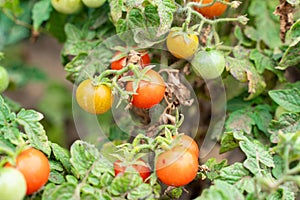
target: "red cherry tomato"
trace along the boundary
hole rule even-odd
[[[149,80],[141,80],[139,83],[136,93],[138,93],[132,96],[132,105],[138,108],[146,108],[144,109],[150,108],[159,103],[163,99],[165,91],[165,84],[163,79],[157,72],[153,70],[149,70],[146,74],[149,78]],[[126,84],[126,90],[132,92],[133,92],[133,85],[132,81]]]
[[[149,176],[150,176],[151,172],[150,168],[142,165],[138,165],[134,164],[132,166],[140,175],[144,182]],[[115,176],[119,175],[117,174],[122,174],[126,171],[127,167],[126,166],[122,166],[122,162],[119,160],[118,160],[114,162],[114,168]],[[141,161],[145,163],[143,160],[139,160]]]
[[[111,69],[115,70],[119,70],[123,68],[126,64],[127,56],[123,57],[118,60],[111,62]],[[139,52],[143,55],[141,57],[140,64],[143,68],[144,67],[150,64],[150,58],[149,54],[145,51],[143,51]],[[119,55],[122,52],[116,52],[113,58]]]
[[[160,181],[167,185],[176,187],[183,186],[189,183],[196,177],[198,169],[198,158],[190,151],[184,148],[180,147],[175,147],[170,150],[162,153],[158,157],[156,163],[156,174]]]
[[[178,138],[176,145],[180,146],[184,148],[185,148],[190,151],[197,157],[199,156],[199,148],[197,144],[194,139],[187,135],[176,135],[178,136],[173,136],[174,139]]]
[[[33,148],[28,148],[30,149],[25,150],[18,155],[16,160],[16,164],[15,168],[19,170],[23,175],[25,177],[27,188],[26,194],[28,195],[33,193],[39,190],[43,185],[47,183],[50,173],[50,166],[49,162],[47,158],[42,152],[38,150]],[[4,166],[8,167],[12,167],[12,165],[8,163]]]
[[[226,10],[227,9],[227,5],[223,4],[219,2],[215,2],[213,5],[200,8],[196,7],[194,9],[204,16],[204,17],[212,19],[216,17],[218,17],[222,15]],[[202,3],[203,4],[208,4],[212,2],[214,0],[203,0]],[[191,0],[194,2],[200,2],[200,0]],[[225,0],[228,1],[230,0]]]

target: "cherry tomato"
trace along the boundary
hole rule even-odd
[[[145,180],[146,182],[146,179],[150,176],[151,172],[150,168],[142,165],[137,165],[135,164],[131,166],[140,174],[140,175],[144,182]],[[127,168],[128,167],[120,165],[123,163],[119,160],[118,159],[115,163],[114,161],[114,168],[115,176],[119,175],[117,174],[123,174],[126,170]],[[144,162],[145,163],[144,161],[140,159],[140,161]]]
[[[6,90],[9,84],[9,76],[5,68],[1,66],[0,67],[0,93],[1,93]]]
[[[196,34],[194,34],[180,33],[175,31],[171,31],[168,35],[166,40],[166,44],[168,49],[172,55],[173,55],[177,58],[180,58],[187,59],[193,56],[196,51],[197,51],[199,44],[198,38]]]
[[[176,135],[178,136],[173,136],[174,139],[178,138],[176,145],[178,145],[184,148],[185,148],[191,152],[197,157],[199,156],[199,148],[197,144],[194,139],[193,140],[190,136],[186,135]]]
[[[118,60],[112,62],[111,65],[111,69],[115,70],[119,70],[123,68],[126,64],[127,57],[126,56],[122,58],[121,58]],[[139,52],[143,55],[141,57],[140,64],[143,68],[144,67],[150,64],[150,58],[149,54],[145,51],[143,51]],[[121,52],[116,52],[114,56],[114,57],[118,56]]]
[[[26,191],[26,182],[24,177],[21,172],[13,168],[3,168],[1,169],[0,170],[0,199],[3,200],[21,200],[25,197]]]
[[[47,158],[42,152],[38,150],[33,148],[28,148],[30,149],[25,150],[22,152],[17,156],[16,165],[15,167],[22,173],[25,178],[26,182],[27,188],[26,194],[28,195],[33,193],[39,190],[43,185],[47,183],[50,173],[50,166],[49,162]],[[12,167],[12,165],[8,163],[4,166],[8,167]]]
[[[109,110],[111,108],[113,101],[113,97],[112,93],[111,88],[105,85],[93,85],[92,80],[88,79],[80,83],[76,91],[76,99],[80,107],[84,110],[90,113],[95,114],[102,114]]]
[[[163,99],[165,91],[165,84],[163,79],[157,72],[153,70],[149,70],[146,74],[146,76],[150,79],[148,80],[142,80],[140,81],[136,92],[138,94],[134,94],[131,101],[132,105],[139,108],[146,108],[144,109],[150,108],[159,103]],[[133,85],[132,81],[126,84],[126,90],[132,92],[133,90]]]
[[[106,0],[82,0],[83,4],[90,8],[97,8],[103,5],[104,4]]]
[[[226,10],[227,9],[227,5],[224,4],[219,2],[215,2],[213,5],[200,8],[198,7],[193,8],[205,17],[212,19],[216,17],[218,17],[222,15]],[[214,0],[203,0],[202,3],[203,4],[208,4],[212,2]],[[194,2],[200,2],[200,0],[191,0]],[[230,0],[225,0],[228,1]]]
[[[56,10],[61,13],[66,14],[71,14],[75,13],[81,9],[82,7],[82,5],[81,0],[51,0],[52,5],[55,9]]]
[[[198,169],[198,158],[190,151],[185,148],[181,147],[175,147],[170,150],[162,153],[158,156],[156,163],[156,174],[160,181],[167,185],[176,187],[183,186],[189,183],[196,177]]]
[[[205,79],[212,79],[216,78],[221,75],[225,68],[225,60],[224,55],[220,52],[216,50],[210,50],[208,51],[201,51],[196,53],[192,61],[191,62],[193,68],[196,73],[201,76]]]

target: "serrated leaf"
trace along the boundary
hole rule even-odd
[[[221,169],[227,165],[227,160],[222,160],[222,161],[218,163],[216,159],[217,158],[209,158],[211,159],[207,160],[205,164],[210,170],[211,171],[207,172],[207,177],[211,180],[213,180],[219,177],[219,176]]]
[[[226,131],[239,130],[240,130],[248,134],[250,134],[252,130],[252,126],[255,125],[255,121],[252,118],[252,116],[249,109],[245,108],[230,113],[228,118],[226,121],[225,125]]]
[[[10,109],[0,94],[0,108],[1,106],[0,113],[0,127],[6,124],[7,124],[7,120],[11,119],[10,118],[10,113],[11,113]]]
[[[276,178],[278,179],[283,173],[284,167],[284,162],[282,157],[278,155],[275,155],[273,158],[275,167],[272,170],[272,175]]]
[[[122,17],[122,12],[123,0],[111,0],[110,3],[110,13],[113,21],[116,22]]]
[[[64,176],[60,173],[62,172],[52,171],[50,172],[49,181],[56,184],[63,184],[61,183],[65,182]]]
[[[233,132],[225,132],[222,137],[221,142],[220,153],[224,153],[228,151],[230,151],[238,147],[239,147],[238,143],[233,136]]]
[[[294,88],[292,89],[275,90],[269,91],[269,93],[270,97],[279,105],[285,109],[291,112],[300,112],[300,89],[298,88]]]
[[[70,154],[68,151],[57,144],[53,143],[51,143],[51,145],[52,151],[56,159],[56,160],[60,161],[60,162],[67,171],[69,172],[71,171]]]
[[[48,184],[43,193],[42,199],[45,200],[72,200],[77,198],[74,196],[76,187],[76,185],[69,183],[63,183],[65,184],[54,186],[56,185],[50,185]]]
[[[272,11],[273,12],[272,8],[268,8],[268,4],[267,1],[256,0],[252,0],[248,10],[250,15],[255,17],[255,20],[256,30],[255,30],[258,41],[261,40],[265,43],[271,48],[279,47],[281,45],[281,41],[279,35],[279,25],[278,18],[275,22]],[[266,31],[266,27],[268,27],[268,31]]]
[[[128,193],[128,199],[145,199],[152,196],[152,188],[149,184],[145,183],[142,184],[132,190]]]
[[[97,148],[93,145],[83,141],[79,140],[76,140],[72,145],[70,150],[71,156],[70,162],[74,168],[75,175],[78,177],[83,178],[90,170],[94,164],[99,158],[100,160],[100,154]]]
[[[125,193],[137,187],[143,183],[143,181],[141,177],[138,174],[134,173],[123,173],[125,174],[116,177],[112,182],[109,188],[108,189],[110,193],[117,196]]]
[[[264,90],[266,86],[266,84],[263,77],[257,72],[253,65],[249,60],[243,59],[238,59],[228,56],[226,58],[226,67],[227,69],[233,76],[234,77],[241,82],[247,82],[248,80],[248,92],[250,93],[246,100],[248,100],[252,99],[261,94]]]
[[[50,14],[52,10],[51,1],[47,0],[42,0],[38,2],[33,6],[32,13],[33,26],[34,30],[38,30],[42,23],[50,18]]]
[[[288,48],[285,52],[279,64],[279,68],[278,66],[277,69],[284,70],[289,67],[291,66],[295,66],[299,64],[300,62],[300,58],[299,54],[300,50],[300,37],[298,37],[290,44]]]
[[[271,134],[275,134],[276,135],[280,133],[286,134],[288,133],[292,133],[297,131],[300,130],[300,114],[294,113],[285,113],[281,115],[278,121],[273,120],[270,124],[268,129]],[[274,140],[273,142],[275,142]]]
[[[254,120],[256,125],[258,128],[258,129],[267,134],[268,132],[268,128],[270,121],[271,123],[272,118],[271,111],[271,107],[269,105],[265,104],[266,105],[261,104],[261,105],[256,106],[252,115],[252,119]]]
[[[234,184],[238,181],[245,177],[249,175],[249,171],[245,169],[242,163],[237,162],[229,166],[222,168],[220,172],[220,177],[219,175],[218,179],[228,182],[226,183]]]
[[[32,146],[42,151],[47,155],[49,156],[51,152],[51,150],[46,133],[42,125],[39,121],[43,118],[43,115],[33,110],[29,110],[21,109],[19,113],[17,115],[16,122],[22,126],[23,126],[26,134],[27,134],[28,138],[29,141]]]

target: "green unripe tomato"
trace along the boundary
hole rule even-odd
[[[81,0],[51,0],[52,5],[55,9],[56,10],[61,13],[66,14],[71,14],[75,13],[81,9],[82,5]]]
[[[209,50],[207,51],[200,51],[195,54],[193,60],[191,61],[192,67],[196,74],[200,75],[201,76],[205,79],[212,79],[216,78],[221,75],[224,70],[225,66],[225,59],[224,55],[220,52],[216,50]]]
[[[1,66],[0,67],[0,93],[1,93],[6,90],[9,84],[9,76],[5,68]]]
[[[12,168],[3,168],[1,169],[0,170],[0,189],[1,187],[0,194],[0,199],[3,200],[21,200],[25,197],[26,191],[26,182],[24,177],[21,172],[16,169]]]
[[[97,8],[103,5],[104,4],[106,0],[82,0],[83,4],[90,8]]]

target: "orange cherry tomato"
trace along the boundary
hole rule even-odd
[[[198,169],[198,158],[190,151],[185,148],[181,147],[175,147],[170,150],[164,152],[159,155],[156,162],[156,174],[160,181],[165,184],[171,186],[180,187],[178,186],[183,186],[189,183],[196,177]]]
[[[213,19],[213,18],[221,16],[226,10],[227,9],[227,5],[223,4],[219,2],[215,2],[213,5],[200,8],[196,7],[194,9],[205,17],[208,18]],[[212,2],[214,0],[203,0],[202,3],[203,4],[208,4]],[[200,0],[191,0],[194,2],[200,2]],[[228,1],[230,0],[225,0]]]
[[[48,159],[42,152],[38,150],[33,148],[28,148],[30,149],[25,150],[18,155],[16,160],[16,164],[15,168],[20,171],[23,175],[26,181],[27,189],[26,194],[29,195],[37,191],[44,185],[47,183],[50,173],[50,165]],[[13,167],[11,164],[7,163],[4,167]]]
[[[115,70],[119,70],[123,68],[126,64],[127,56],[125,56],[123,57],[118,60],[111,62],[111,69]],[[139,52],[143,55],[141,57],[140,64],[143,68],[144,67],[150,64],[151,61],[150,58],[149,54],[145,51],[144,51]],[[114,56],[114,57],[118,56],[121,52],[116,52]]]
[[[177,144],[175,144],[182,147],[185,148],[190,151],[197,157],[199,156],[199,148],[197,144],[194,139],[187,135],[176,135],[178,136],[173,136],[174,139],[178,138]]]

